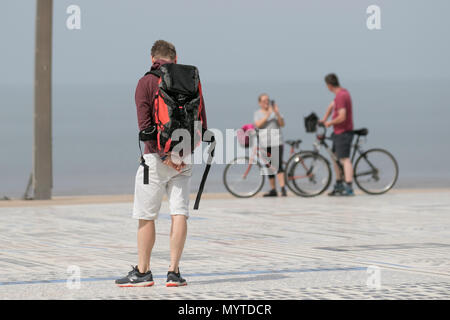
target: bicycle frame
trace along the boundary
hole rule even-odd
[[[257,130],[256,132],[256,144],[253,148],[252,153],[249,160],[250,160],[247,168],[245,172],[243,177],[246,178],[251,168],[251,165],[255,163],[254,161],[256,158],[256,164],[259,161],[261,164],[267,168],[269,168],[272,172],[276,172],[278,170],[273,166],[272,165],[270,160],[269,160],[265,150],[264,149],[259,147],[259,138]],[[290,145],[290,156],[294,154],[295,153],[295,149],[294,145]]]
[[[363,156],[365,160],[372,170],[363,172],[357,174],[353,173],[355,177],[359,176],[372,175],[377,178],[378,169],[371,163],[365,155],[365,153],[360,144],[361,135],[358,135],[356,142],[352,146],[351,157],[350,157],[353,167],[355,164],[356,155]],[[342,177],[344,174],[344,169],[341,163],[335,154],[325,140],[332,140],[332,137],[326,137],[326,128],[323,135],[317,135],[317,139],[314,143],[314,148],[315,152],[319,152],[321,146],[323,146],[333,161],[337,165]]]
[[[256,144],[253,148],[252,152],[250,156],[248,166],[243,176],[244,180],[246,178],[251,168],[251,165],[255,163],[262,163],[265,167],[270,168],[271,172],[276,172],[276,168],[272,166],[270,161],[266,155],[264,150],[263,149],[259,147],[259,138],[257,130],[255,130],[256,140]],[[256,158],[256,162],[254,162],[255,160]]]

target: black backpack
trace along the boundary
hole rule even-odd
[[[151,70],[145,74],[152,74],[159,78],[157,93],[153,102],[153,115],[154,122],[157,147],[159,151],[165,152],[169,152],[177,142],[172,140],[172,135],[175,130],[180,129],[184,129],[189,132],[191,141],[190,148],[192,153],[196,145],[201,141],[202,133],[201,127],[197,128],[194,125],[196,121],[201,122],[201,113],[202,109],[201,90],[198,69],[194,66],[170,63],[162,65],[158,70]]]
[[[190,137],[190,152],[194,152],[195,147],[202,141],[210,142],[209,156],[198,192],[194,207],[194,210],[198,209],[199,203],[214,154],[215,143],[213,135],[209,132],[209,140],[203,140],[204,134],[202,125],[200,128],[194,126],[196,121],[202,122],[201,113],[203,107],[201,96],[201,87],[198,70],[195,66],[184,65],[172,63],[162,65],[159,69],[149,71],[145,75],[151,74],[159,78],[158,85],[158,90],[153,102],[153,112],[152,116],[155,124],[139,132],[139,141],[146,141],[155,140],[159,151],[167,152],[171,151],[178,142],[172,140],[172,135],[175,130],[180,129],[188,130]],[[143,183],[148,185],[149,181],[149,171],[141,150],[141,164],[144,168]]]

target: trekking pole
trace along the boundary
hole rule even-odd
[[[202,178],[196,198],[193,210],[198,210],[201,197],[207,177],[209,172],[214,155],[214,154],[216,143],[214,136],[215,135],[212,135],[210,141],[207,141],[211,143],[210,144],[208,151],[209,154],[205,169]]]

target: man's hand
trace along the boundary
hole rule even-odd
[[[327,119],[320,119],[322,120],[318,120],[319,124],[321,124],[327,128],[331,126],[332,126],[332,122],[330,121],[325,120]]]
[[[178,171],[179,172],[187,165],[182,161],[173,161],[173,160],[171,156],[172,155],[168,155],[163,161],[164,164]]]
[[[331,121],[322,121],[322,123],[326,126],[324,127],[328,128],[333,125]]]

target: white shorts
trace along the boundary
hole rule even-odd
[[[143,184],[143,166],[140,165],[137,171],[135,183],[135,188],[133,212],[133,218],[147,220],[155,220],[158,216],[164,195],[167,194],[169,202],[170,212],[171,215],[183,215],[189,218],[189,188],[190,178],[192,174],[192,164],[188,165],[180,172],[164,164],[156,153],[144,154],[145,163],[149,166],[149,184]]]

